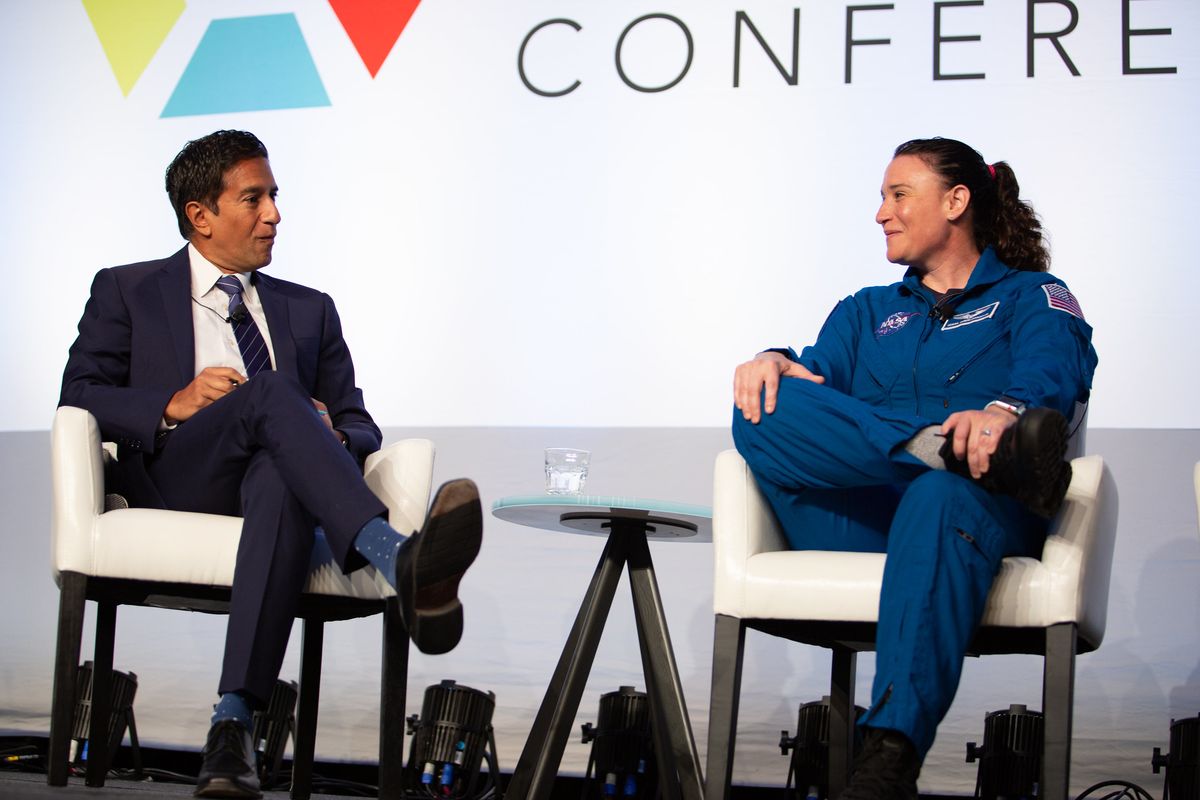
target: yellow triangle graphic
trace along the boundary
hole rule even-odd
[[[95,30],[123,94],[127,96],[148,65],[185,8],[185,0],[81,0]]]

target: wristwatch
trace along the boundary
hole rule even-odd
[[[1026,405],[1018,400],[1005,396],[1001,397],[986,404],[985,408],[997,407],[1019,417],[1026,411]]]

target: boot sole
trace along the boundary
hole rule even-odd
[[[1065,459],[1069,435],[1068,423],[1061,414],[1045,408],[1035,408],[1027,411],[1017,432],[1017,462],[1022,468],[1014,497],[1036,515],[1052,519],[1060,509],[1072,478],[1071,464]]]

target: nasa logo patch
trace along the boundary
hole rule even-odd
[[[912,317],[920,316],[917,312],[896,312],[887,317],[879,326],[874,333],[877,338],[890,335],[897,332],[903,328]]]

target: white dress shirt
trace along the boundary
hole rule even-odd
[[[189,243],[188,250],[191,272],[191,288],[194,336],[195,375],[199,375],[207,367],[230,367],[245,375],[245,366],[229,318],[228,308],[230,296],[215,284],[224,274]],[[243,285],[243,303],[255,322],[270,354],[272,370],[276,362],[269,329],[256,288],[250,278],[250,274],[234,274]]]

